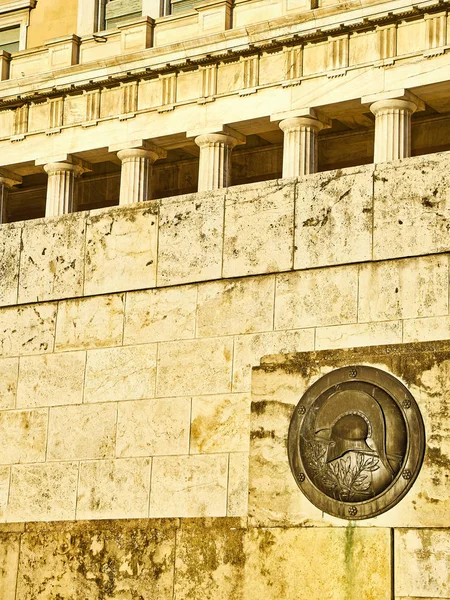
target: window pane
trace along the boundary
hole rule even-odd
[[[16,27],[0,30],[0,50],[4,50],[10,52],[14,52],[19,50],[20,28],[21,27],[17,26]]]

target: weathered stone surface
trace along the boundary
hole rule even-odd
[[[368,264],[361,267],[359,281],[359,298],[358,317],[361,322],[393,320],[400,318],[411,318],[444,315],[448,315],[448,261],[446,256],[430,256],[417,258]]]
[[[377,165],[374,180],[374,260],[449,251],[448,233],[450,226],[450,211],[448,191],[450,185],[449,158],[445,152],[432,155],[419,156],[400,161]]]
[[[11,522],[36,521],[70,520],[75,518],[76,495],[78,475],[78,462],[65,462],[63,463],[50,463],[35,465],[17,465],[12,467],[11,480],[7,520]]]
[[[123,207],[106,211],[102,210],[99,214],[91,214],[87,221],[86,244],[85,295],[131,290],[156,286],[156,277],[158,218],[156,203],[148,203],[143,209]]]
[[[102,404],[85,406],[86,405],[54,407],[50,411],[48,437],[47,460],[67,460],[111,458],[115,456],[115,447],[117,412],[117,407],[112,404]]]
[[[151,461],[146,459],[121,459],[113,461],[94,461],[81,463],[77,503],[77,519],[140,518],[148,516]]]
[[[232,337],[163,343],[159,345],[158,365],[157,396],[162,397],[191,395],[229,393],[231,386],[231,375],[233,344]]]
[[[192,398],[191,434],[190,439],[190,453],[243,452],[248,451],[249,445],[250,397],[247,393],[197,397]]]
[[[119,403],[118,411],[117,436],[117,457],[147,457],[155,455],[168,455],[187,454],[189,450],[189,441],[191,402],[191,398],[167,398]]]
[[[23,357],[20,362],[17,398],[17,407],[51,406],[61,404],[77,404],[82,403],[85,365],[85,352],[68,352],[37,356]]]
[[[45,353],[53,351],[56,319],[56,304],[43,304],[20,307],[6,308],[0,311],[0,349],[2,357]]]
[[[450,317],[446,315],[447,316],[435,317],[429,317],[414,319],[405,319],[403,322],[403,340],[405,343],[437,340],[445,340],[450,339]]]
[[[22,226],[15,223],[11,224],[2,224],[0,231],[0,279],[2,283],[0,287],[0,306],[9,305],[16,303],[18,296],[18,290],[19,272]]]
[[[289,329],[350,323],[357,321],[357,287],[358,272],[356,267],[338,267],[323,270],[311,271],[301,271],[293,273],[278,275],[276,285],[275,316],[275,329]]]
[[[124,344],[134,344],[185,339],[193,338],[195,334],[195,324],[197,301],[197,286],[187,286],[127,293],[124,335]]]
[[[160,219],[158,261],[158,285],[178,284],[218,278],[221,276],[222,262],[224,203],[224,191],[219,191],[179,197],[175,200],[162,203],[160,209]]]
[[[0,535],[0,597],[4,600],[16,600],[16,585],[19,559],[20,541],[19,535],[14,533]]]
[[[366,261],[372,258],[372,184],[373,166],[345,169],[345,174],[341,171],[334,171],[317,174],[299,179],[297,186],[296,205],[296,223],[294,268],[299,269]]]
[[[248,513],[248,492],[249,470],[249,456],[248,452],[229,453],[229,470],[228,493],[227,515],[232,517],[239,516],[246,517]]]
[[[58,309],[58,314],[55,346],[57,350],[88,348],[120,345],[122,341],[124,310],[124,295],[109,295],[69,301],[60,303]]]
[[[31,302],[81,296],[83,292],[83,281],[85,242],[85,215],[80,212],[53,219],[40,220],[29,224],[23,229],[19,285],[19,303]]]
[[[0,468],[0,522],[4,523],[7,519],[7,511],[10,491],[10,487],[11,471],[10,467],[4,466]],[[1,591],[1,584],[0,589]]]
[[[156,344],[148,344],[148,345],[132,346],[91,350],[87,352],[85,389],[84,402],[107,402],[125,400],[132,400],[153,397],[155,392],[156,362],[156,355],[157,351]]]
[[[176,456],[170,457],[155,457],[153,460],[150,505],[150,517],[182,517],[226,516],[227,502],[228,455],[213,454],[213,455]]]
[[[447,530],[425,529],[396,529],[395,534],[395,591],[398,596],[428,598],[450,598],[450,575],[449,571],[450,555],[450,534]]]
[[[174,560],[175,530],[171,524],[157,521],[123,521],[88,523],[35,526],[22,536],[17,595],[22,600],[47,600],[59,598],[66,600],[78,600],[85,598],[91,600],[127,600],[142,598],[172,599]]]
[[[237,333],[253,333],[259,331],[270,331],[273,327],[273,310],[275,277],[259,277],[239,280],[213,282],[199,286],[197,320],[197,335],[209,337]],[[253,309],[249,311],[249,302]]]
[[[266,183],[262,188],[260,183],[227,190],[225,209],[225,223],[223,273],[223,277],[233,277],[259,273],[269,273],[292,269],[293,257],[294,204],[295,182],[280,181]]]
[[[262,356],[273,354],[306,351],[314,349],[314,328],[282,332],[271,332],[252,335],[235,336],[233,374],[233,392],[239,392],[250,391],[251,387],[252,367],[258,365]]]
[[[0,409],[6,409],[15,407],[17,390],[19,363],[19,358],[9,358],[7,359],[0,359]]]
[[[0,464],[6,464],[42,462],[45,460],[46,450],[48,411],[45,408],[40,410],[22,411],[0,411]]]
[[[387,321],[389,322],[367,323],[361,323],[317,328],[315,346],[317,350],[363,346],[372,346],[384,344],[394,344],[402,342],[402,321]]]

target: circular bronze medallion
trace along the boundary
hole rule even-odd
[[[313,384],[302,397],[291,419],[288,440],[288,452],[291,469],[298,486],[310,501],[320,509],[332,515],[350,520],[370,518],[388,510],[401,500],[413,484],[421,468],[425,445],[425,434],[423,422],[417,403],[407,389],[398,379],[379,369],[366,366],[350,366],[332,371]]]

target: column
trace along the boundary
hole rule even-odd
[[[325,125],[318,119],[306,116],[299,116],[285,119],[279,122],[279,126],[284,133],[283,152],[283,163],[282,178],[288,178],[302,176],[317,172],[318,166],[318,147],[317,138],[319,132]]]
[[[411,154],[411,116],[418,109],[417,104],[409,100],[399,99],[388,99],[377,101],[370,105],[370,110],[375,116],[375,129],[374,162],[379,163],[409,157]]]
[[[224,133],[213,133],[196,136],[195,143],[200,147],[199,169],[198,192],[202,191],[213,190],[230,186],[231,180],[231,154],[233,149],[238,143],[242,143],[238,138]]]
[[[0,169],[0,223],[6,223],[7,221],[6,217],[7,205],[8,200],[10,191],[13,187],[22,183],[22,178],[14,173],[5,169]]]
[[[151,199],[151,183],[152,165],[161,155],[155,151],[141,148],[121,149],[117,154],[122,164],[121,172],[120,195],[119,205],[125,205],[145,201]]]
[[[48,174],[48,178],[45,216],[48,217],[56,216],[73,212],[75,178],[80,176],[88,169],[84,167],[76,161],[72,162],[50,162],[43,165],[44,171]]]

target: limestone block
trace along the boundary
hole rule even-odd
[[[284,271],[292,269],[294,219],[294,200],[295,182],[282,181],[234,187],[227,190],[225,209],[225,220],[223,276],[228,277]]]
[[[117,431],[117,457],[147,457],[155,455],[166,455],[189,454],[189,442],[191,398],[166,398],[140,401],[124,402],[119,404]]]
[[[223,213],[224,193],[220,191],[178,197],[175,201],[161,203],[158,258],[158,285],[171,285],[220,278],[222,265],[223,227]]]
[[[190,454],[196,454],[230,452],[248,452],[249,444],[250,398],[249,394],[229,394],[225,395],[194,397],[192,403],[190,446]]]
[[[0,306],[15,304],[18,296],[19,268],[22,227],[14,223],[12,224],[2,224],[0,230],[0,278],[2,283],[0,289]]]
[[[50,409],[48,439],[47,460],[68,460],[110,458],[114,457],[115,447],[117,408],[115,404],[102,404],[98,405],[63,406]]]
[[[56,304],[43,304],[31,306],[6,308],[0,311],[0,354],[4,357],[36,354],[40,354],[53,351],[56,319]]]
[[[148,516],[151,461],[147,459],[136,459],[132,458],[109,461],[95,461],[81,463],[77,505],[77,519],[96,519],[139,518]]]
[[[122,341],[124,310],[124,295],[110,295],[69,301],[60,303],[58,309],[58,315],[55,344],[56,349],[60,350],[114,346],[120,345]]]
[[[431,317],[415,319],[407,319],[403,321],[403,341],[406,343],[413,342],[439,340],[445,340],[450,339],[450,316],[443,316],[441,317]]]
[[[257,366],[264,355],[292,352],[308,351],[314,349],[314,328],[309,329],[281,332],[273,332],[251,335],[235,336],[233,374],[233,392],[239,392],[250,391],[251,387],[252,367]]]
[[[229,456],[229,471],[228,494],[227,515],[231,517],[240,516],[247,516],[248,508],[248,484],[249,462],[249,457],[248,452],[243,452],[239,453],[231,453]]]
[[[448,194],[450,183],[450,158],[446,152],[431,155],[415,157],[389,164],[377,165],[374,186],[374,260],[442,252],[449,250],[448,232],[450,225],[450,201]]]
[[[72,352],[20,358],[19,375],[17,398],[17,407],[28,407],[49,406],[57,404],[77,404],[82,403],[85,365],[85,352]]]
[[[45,461],[46,448],[48,412],[45,408],[40,410],[22,411],[0,411],[0,464],[31,463]]]
[[[276,286],[275,315],[275,329],[290,329],[351,323],[357,321],[357,302],[358,272],[356,267],[339,267],[328,269],[298,272],[278,275]]]
[[[0,359],[0,410],[10,408],[14,408],[16,400],[18,376],[19,364],[19,358],[10,358],[8,359]]]
[[[361,322],[392,320],[400,318],[411,318],[444,315],[448,314],[448,262],[446,257],[440,255],[362,265],[360,269],[359,288],[359,300],[358,317]]]
[[[7,505],[8,505],[10,490],[10,485],[11,471],[10,467],[2,466],[0,469],[0,522],[5,522],[6,520]],[[1,583],[0,585],[0,591],[1,589]],[[1,576],[0,577],[1,582]]]
[[[150,517],[185,517],[226,516],[227,504],[228,455],[213,454],[213,455],[180,456],[168,457],[155,457],[153,461],[150,505]]]
[[[0,534],[0,597],[4,600],[16,600],[16,587],[20,546],[20,537],[17,533]]]
[[[296,190],[295,217],[296,224],[294,268],[298,269],[366,261],[372,259],[372,182],[373,166],[346,169],[345,174],[338,171],[319,173],[299,179]]]
[[[149,345],[132,346],[92,350],[87,352],[86,376],[84,402],[104,402],[139,399],[153,397],[155,392],[156,364],[156,344],[148,344]]]
[[[118,520],[114,522],[102,521],[95,523],[66,523],[55,526],[28,525],[26,533],[22,535],[17,595],[21,600],[40,600],[62,598],[66,600],[84,599],[95,600],[128,600],[142,598],[157,598],[161,600],[172,600],[174,561],[175,529],[169,525],[156,522]]]
[[[415,596],[419,597],[450,598],[450,577],[449,573],[450,551],[450,534],[447,530],[421,529],[397,529],[395,533],[395,591],[397,595],[410,597]]]
[[[26,225],[23,230],[19,286],[19,302],[23,303],[80,296],[83,294],[83,281],[85,242],[85,215],[81,213],[74,213],[53,219],[40,220]]]
[[[143,210],[135,207],[123,207],[115,209],[102,210],[99,214],[91,214],[87,220],[86,249],[85,294],[89,295],[150,287],[156,286],[156,264],[158,225],[157,205],[149,202]]]
[[[182,339],[193,338],[195,334],[195,322],[197,302],[197,286],[186,286],[127,293],[124,335],[124,344],[144,343]]]
[[[402,321],[386,321],[388,322],[368,323],[363,323],[316,328],[316,350],[350,347],[371,346],[386,344],[394,344],[402,342]]]
[[[157,397],[163,397],[174,396],[229,393],[231,388],[231,379],[233,344],[232,337],[162,343],[159,347],[157,381]]]
[[[273,327],[273,310],[275,277],[263,277],[218,281],[209,283],[199,286],[198,297],[197,324],[197,337],[205,337],[243,333],[252,333],[260,331],[270,331]]]
[[[8,522],[73,520],[75,516],[76,496],[78,477],[78,463],[72,462],[48,463],[33,465],[16,465],[12,467],[9,501],[7,516]]]

